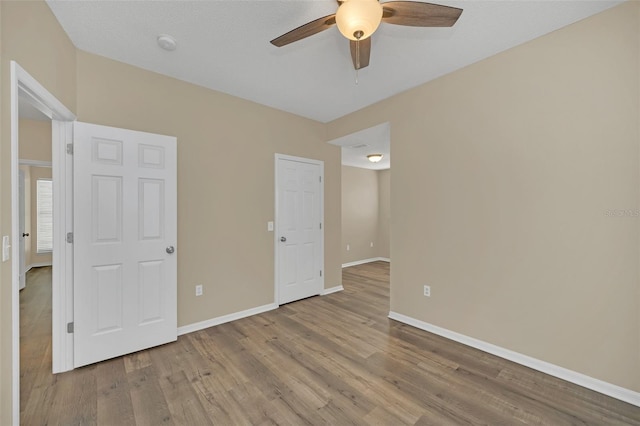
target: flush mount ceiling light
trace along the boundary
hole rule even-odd
[[[368,160],[373,163],[375,163],[379,162],[383,158],[383,154],[369,154],[371,155],[367,155]]]
[[[175,38],[169,35],[165,34],[162,34],[157,37],[157,42],[160,48],[161,48],[167,51],[173,51],[176,49],[177,45]]]

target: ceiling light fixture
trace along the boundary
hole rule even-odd
[[[367,155],[368,160],[373,163],[378,163],[383,158],[383,154],[369,154],[371,155]]]
[[[173,51],[177,48],[177,43],[174,37],[164,34],[162,34],[157,37],[157,42],[160,48],[161,48],[167,51]]]
[[[351,40],[363,40],[371,36],[377,29],[381,21],[383,13],[383,9],[378,0],[345,0],[339,7],[335,16],[337,26],[340,32],[347,38]]]

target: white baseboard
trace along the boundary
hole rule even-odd
[[[567,381],[609,396],[640,407],[640,393],[610,383],[543,361],[470,337],[440,327],[391,311],[389,314],[389,318],[441,336],[446,338],[483,351]]]
[[[342,264],[342,268],[350,267],[372,262],[379,261],[390,262],[390,258],[379,257],[375,257],[377,258],[373,258],[356,261],[346,263]]]
[[[177,333],[179,336],[229,322],[266,312],[278,308],[278,304],[273,303],[261,306],[230,314],[195,323],[180,327],[178,327]]]
[[[326,289],[324,289],[321,293],[322,296],[341,291],[345,290],[343,289],[345,288],[341,285],[333,287]]]
[[[50,262],[40,262],[36,263],[33,263],[25,267],[25,273],[29,271],[33,268],[42,267],[52,266],[52,263]]]

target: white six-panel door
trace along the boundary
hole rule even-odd
[[[176,139],[172,137],[76,122],[74,126],[74,233],[74,366],[78,367],[176,340],[177,336],[177,265],[175,249],[177,233],[176,202]]]
[[[26,244],[25,237],[29,237],[25,233],[25,223],[26,219],[25,214],[25,175],[23,171],[19,169],[19,247],[19,286],[20,290],[24,289],[26,285],[25,243]]]
[[[278,303],[281,304],[320,294],[324,287],[322,275],[323,264],[322,243],[322,201],[321,162],[307,162],[303,159],[277,158],[277,235],[277,285]]]

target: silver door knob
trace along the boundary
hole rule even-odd
[[[286,237],[282,236],[280,239],[281,242],[285,242],[287,241]]]
[[[166,252],[169,254],[170,254],[174,253],[175,249],[173,246],[169,246],[166,248]]]

